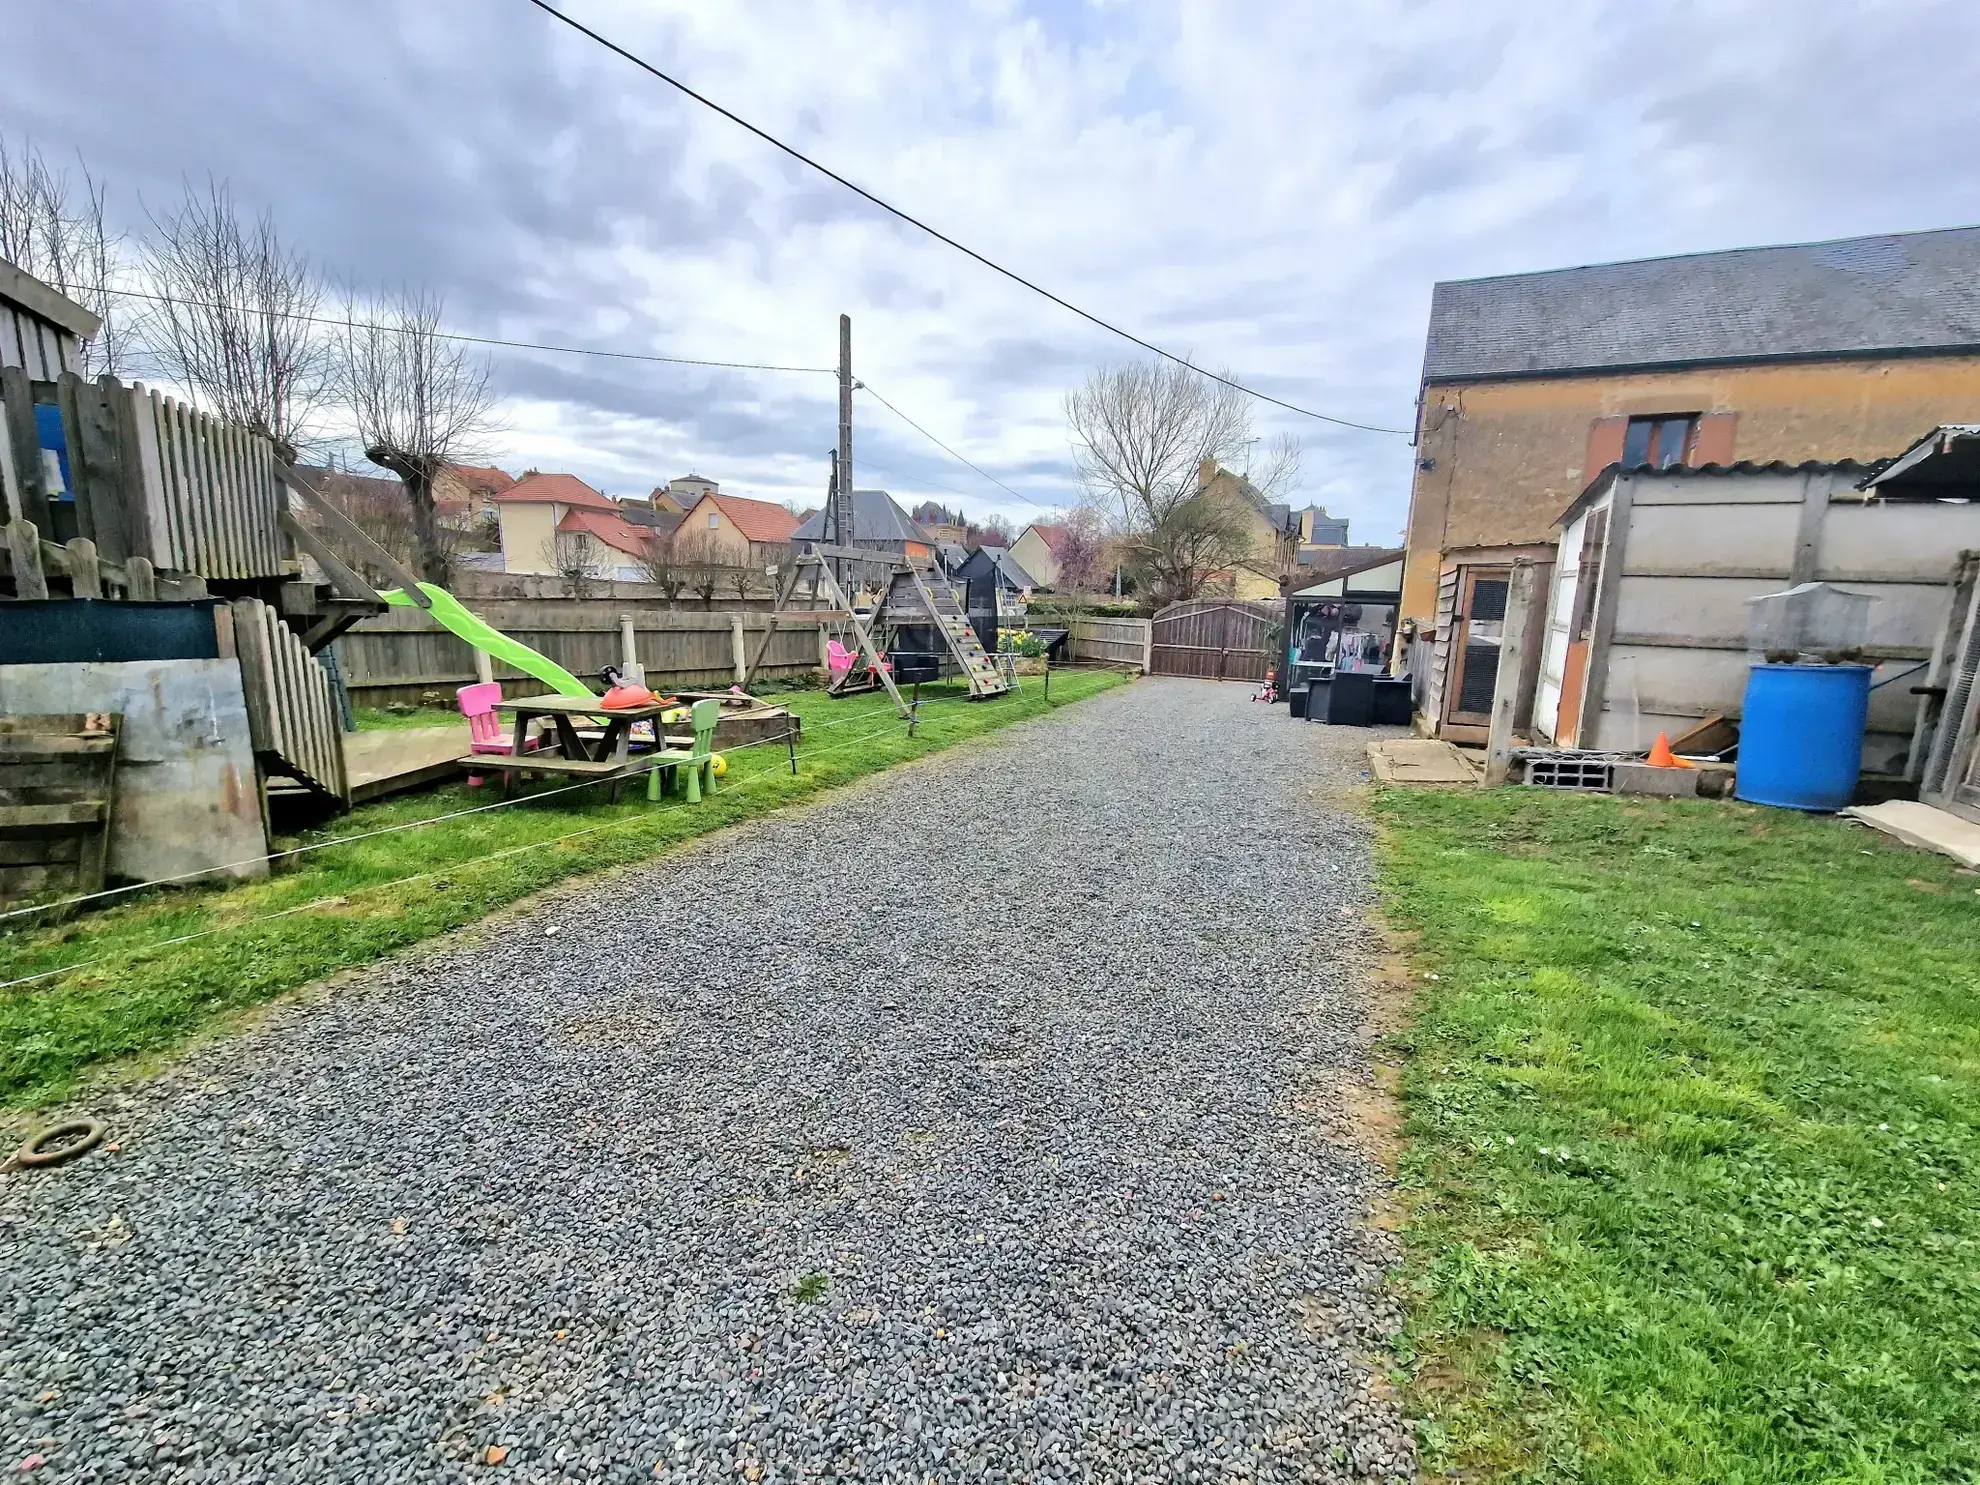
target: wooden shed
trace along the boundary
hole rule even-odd
[[[93,338],[102,327],[98,316],[7,261],[0,258],[0,367],[18,367],[30,379],[52,381],[65,372],[79,372],[83,369],[82,342]]]
[[[1910,683],[1921,683],[1947,628],[1960,552],[1980,545],[1980,503],[1864,485],[1872,468],[1848,461],[1606,469],[1566,510],[1541,633],[1539,675],[1531,723],[1536,740],[1592,749],[1645,750],[1660,731],[1676,734],[1711,716],[1739,717],[1748,673],[1747,600],[1809,581],[1824,581],[1874,597],[1865,658],[1876,665],[1863,766],[1870,773],[1914,772],[1913,741],[1921,704]]]

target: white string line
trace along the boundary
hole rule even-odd
[[[156,887],[168,886],[267,862],[272,863],[318,850],[362,841],[524,803],[535,802],[582,789],[593,788],[608,780],[587,780],[579,783],[532,793],[357,834],[309,843],[280,851],[166,877],[106,889],[53,902],[0,913],[0,923],[16,918],[45,914],[58,909]],[[785,733],[774,737],[723,748],[722,752],[736,752],[766,743],[784,741]],[[820,731],[864,719],[857,717],[819,723],[814,730]]]
[[[387,882],[368,885],[259,916],[136,947],[118,954],[108,955],[0,983],[0,991],[83,971],[111,961],[128,962],[138,955],[304,912],[328,904],[344,904],[354,895],[379,891],[456,871],[542,847],[653,819],[657,814],[689,807],[686,802],[633,814],[592,827],[462,860]],[[814,749],[804,755],[807,759],[867,742],[893,729],[893,720],[884,726],[826,748]],[[762,781],[784,776],[776,769],[764,769],[723,792],[733,794]],[[942,698],[962,704],[965,698]],[[784,740],[781,736],[761,742]]]

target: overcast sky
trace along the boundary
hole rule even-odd
[[[1471,0],[931,0],[901,4],[827,0],[570,0],[573,14],[860,183],[1095,313],[1304,407],[1390,428],[1409,426],[1433,281],[1657,254],[1975,223],[1980,210],[1980,4],[1825,0],[1490,5]],[[859,482],[1025,520],[1075,499],[1060,400],[1090,368],[1135,350],[907,228],[517,0],[76,0],[0,12],[0,130],[64,161],[81,152],[128,221],[190,177],[220,176],[334,273],[443,290],[453,327],[474,333],[719,359],[830,366],[840,311],[853,315],[857,374],[1034,505],[989,483],[862,397],[854,433]],[[509,468],[568,469],[618,495],[694,469],[738,493],[816,501],[836,427],[829,376],[717,371],[504,351],[495,358],[508,427],[490,452]],[[1259,406],[1257,432],[1303,435],[1305,498],[1351,517],[1357,542],[1398,537],[1412,467],[1406,438],[1341,429]]]

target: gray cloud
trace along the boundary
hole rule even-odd
[[[1430,0],[1406,6],[1161,0],[1129,6],[1056,0],[996,14],[924,1],[844,13],[778,0],[659,17],[627,0],[578,0],[579,13],[877,190],[1070,298],[1288,400],[1364,421],[1408,424],[1432,280],[1665,252],[1968,222],[1980,197],[1980,11],[1945,0],[1809,0],[1788,18],[1768,0],[1568,0],[1539,12]],[[132,227],[185,178],[224,177],[331,271],[370,283],[418,282],[444,291],[456,325],[477,333],[742,360],[829,360],[836,313],[855,315],[862,361],[890,397],[1006,482],[1051,505],[1073,497],[1058,398],[1092,366],[1134,349],[967,263],[522,6],[499,0],[264,0],[253,6],[107,0],[9,11],[0,130],[90,162]],[[573,469],[623,491],[696,467],[735,487],[811,498],[833,433],[830,388],[787,377],[498,353],[495,374],[516,411],[504,459]],[[1261,406],[1258,429],[1308,438],[1306,497],[1352,515],[1360,539],[1399,531],[1412,463],[1404,440],[1348,432]],[[1026,518],[1036,514],[863,401],[857,443],[906,490]]]

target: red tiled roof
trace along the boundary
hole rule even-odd
[[[1033,523],[1028,529],[1036,533],[1056,558],[1059,554],[1070,529],[1065,526],[1052,524]]]
[[[617,503],[589,486],[573,475],[562,473],[538,473],[526,477],[509,488],[489,498],[501,503],[560,503],[577,508],[617,513]]]
[[[702,497],[703,501],[713,503],[737,528],[747,541],[762,543],[781,543],[790,541],[799,524],[798,518],[780,505],[769,502],[722,494],[711,493]]]
[[[497,495],[511,488],[516,484],[516,480],[498,467],[469,466],[456,464],[450,468],[468,487],[489,496]]]
[[[585,532],[611,547],[637,557],[644,557],[649,549],[650,533],[630,524],[614,513],[575,508],[568,511],[556,527],[559,532]]]

